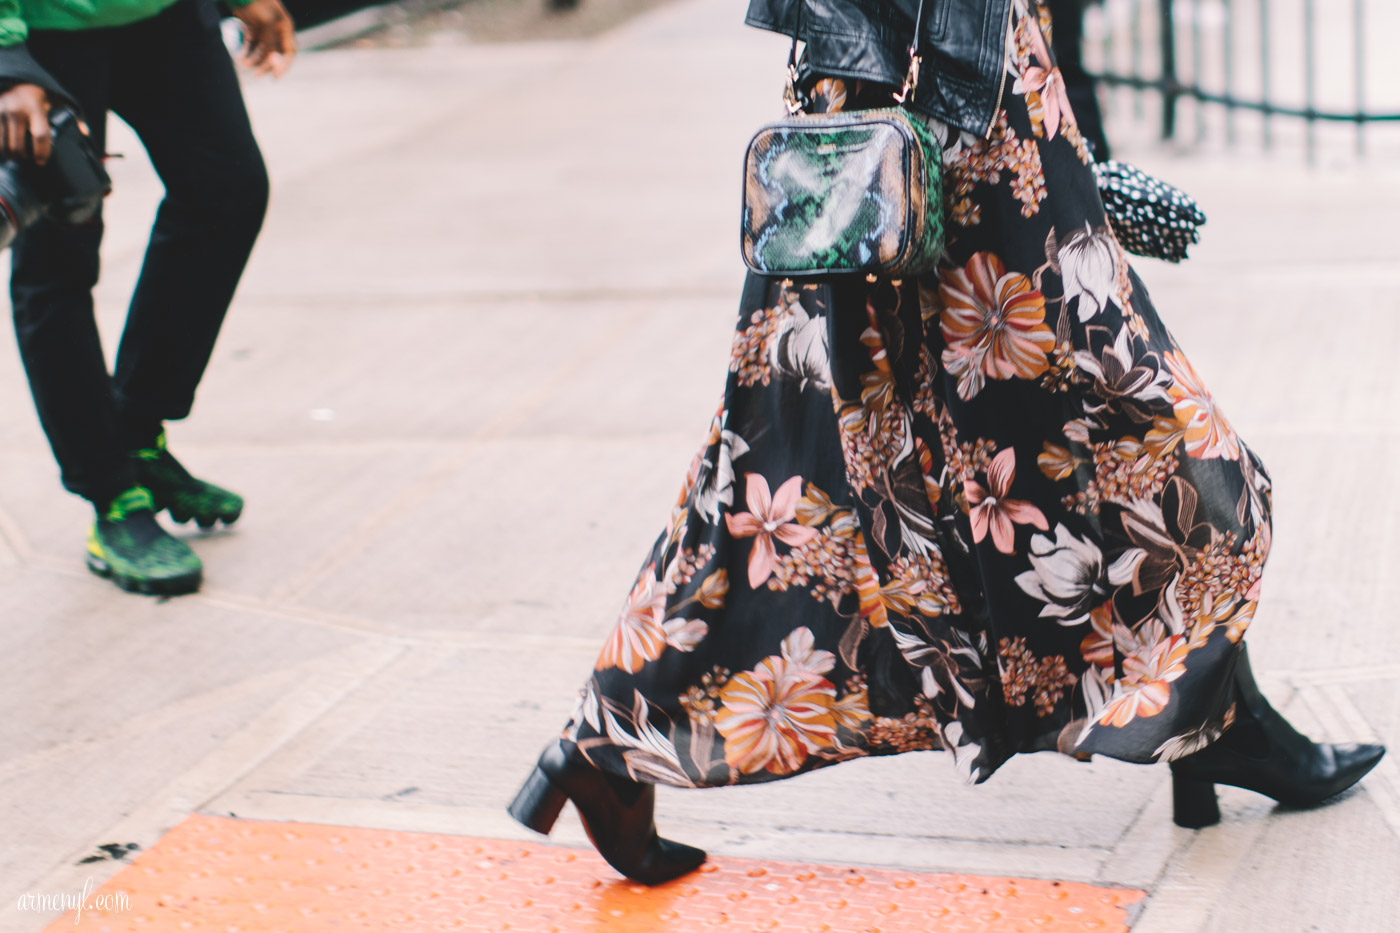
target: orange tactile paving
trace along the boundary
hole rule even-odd
[[[446,931],[519,931],[525,933],[688,933],[692,931],[800,931],[804,933],[984,933],[1007,931],[1126,931],[1125,907],[1141,898],[1143,892],[1072,883],[718,858],[691,876],[651,890],[622,880],[592,852],[501,840],[304,824],[263,822],[192,815],[105,884],[98,893],[126,892],[125,909],[83,912],[76,927],[87,931],[218,931],[222,933],[325,933],[360,930]],[[48,927],[51,933],[76,929],[72,912]]]

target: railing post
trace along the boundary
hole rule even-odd
[[[1365,0],[1355,0],[1355,48],[1354,57],[1355,61],[1356,109],[1357,113],[1356,136],[1357,156],[1364,156],[1366,151],[1365,138],[1365,81],[1366,61]]]
[[[1135,83],[1134,104],[1134,116],[1138,121],[1143,118],[1143,101],[1145,92],[1140,83],[1141,79],[1142,35],[1141,0],[1132,0],[1130,7],[1129,31],[1131,38],[1131,76]],[[1105,11],[1109,8],[1106,0]]]
[[[1315,164],[1317,152],[1316,83],[1316,29],[1315,0],[1304,0],[1305,77],[1306,149],[1308,164]]]
[[[1231,0],[1224,0],[1224,31],[1223,35],[1224,57],[1224,74],[1225,96],[1232,102],[1227,105],[1226,116],[1226,134],[1227,144],[1234,145],[1236,137],[1235,114],[1234,49],[1234,10]]]
[[[1195,92],[1196,142],[1199,146],[1204,140],[1206,135],[1206,124],[1205,109],[1199,95],[1203,90],[1202,76],[1204,55],[1203,40],[1203,31],[1201,21],[1201,0],[1191,0],[1190,10],[1192,19],[1191,30],[1192,54],[1192,68],[1191,83]]]
[[[1266,150],[1271,149],[1273,139],[1271,119],[1272,110],[1270,53],[1271,53],[1269,21],[1269,0],[1259,0],[1260,14],[1260,51],[1261,73],[1261,111],[1263,115],[1263,142]]]
[[[1159,0],[1159,21],[1161,54],[1162,60],[1161,64],[1163,84],[1162,139],[1169,140],[1174,137],[1176,125],[1177,105],[1180,95],[1179,80],[1177,72],[1173,5],[1171,0]]]

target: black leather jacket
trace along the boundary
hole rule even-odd
[[[926,0],[922,43],[924,56],[919,83],[910,107],[980,136],[988,133],[1005,90],[1005,45],[1012,0]],[[901,85],[905,77],[918,0],[751,0],[746,17],[747,24],[792,36],[801,2],[801,37],[806,43],[801,69],[803,78],[812,73]]]

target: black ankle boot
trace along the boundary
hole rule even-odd
[[[697,869],[707,857],[702,850],[660,838],[653,822],[655,786],[606,774],[587,762],[571,744],[569,752],[560,741],[549,746],[508,809],[511,816],[526,827],[547,835],[567,800],[572,801],[595,848],[612,867],[629,879],[648,885],[658,885]]]
[[[1220,818],[1214,784],[1228,784],[1261,793],[1289,806],[1310,807],[1352,786],[1378,763],[1386,749],[1375,744],[1330,744],[1313,742],[1295,730],[1258,690],[1243,645],[1233,679],[1236,711],[1234,724],[1219,740],[1200,751],[1171,763],[1173,777],[1174,821],[1182,827],[1199,828],[1217,823]]]

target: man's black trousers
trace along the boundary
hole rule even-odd
[[[91,290],[98,280],[102,220],[72,229],[41,221],[17,238],[12,255],[11,292],[18,342],[42,424],[60,466],[64,487],[101,505],[136,482],[126,450],[152,440],[160,422],[187,416],[225,314],[261,225],[267,201],[268,180],[211,0],[180,0],[159,15],[124,27],[78,31],[39,31],[30,35],[29,51],[80,104],[99,151],[104,151],[107,112],[119,115],[139,136],[165,188],[118,350],[114,374],[108,372],[95,322]]]

